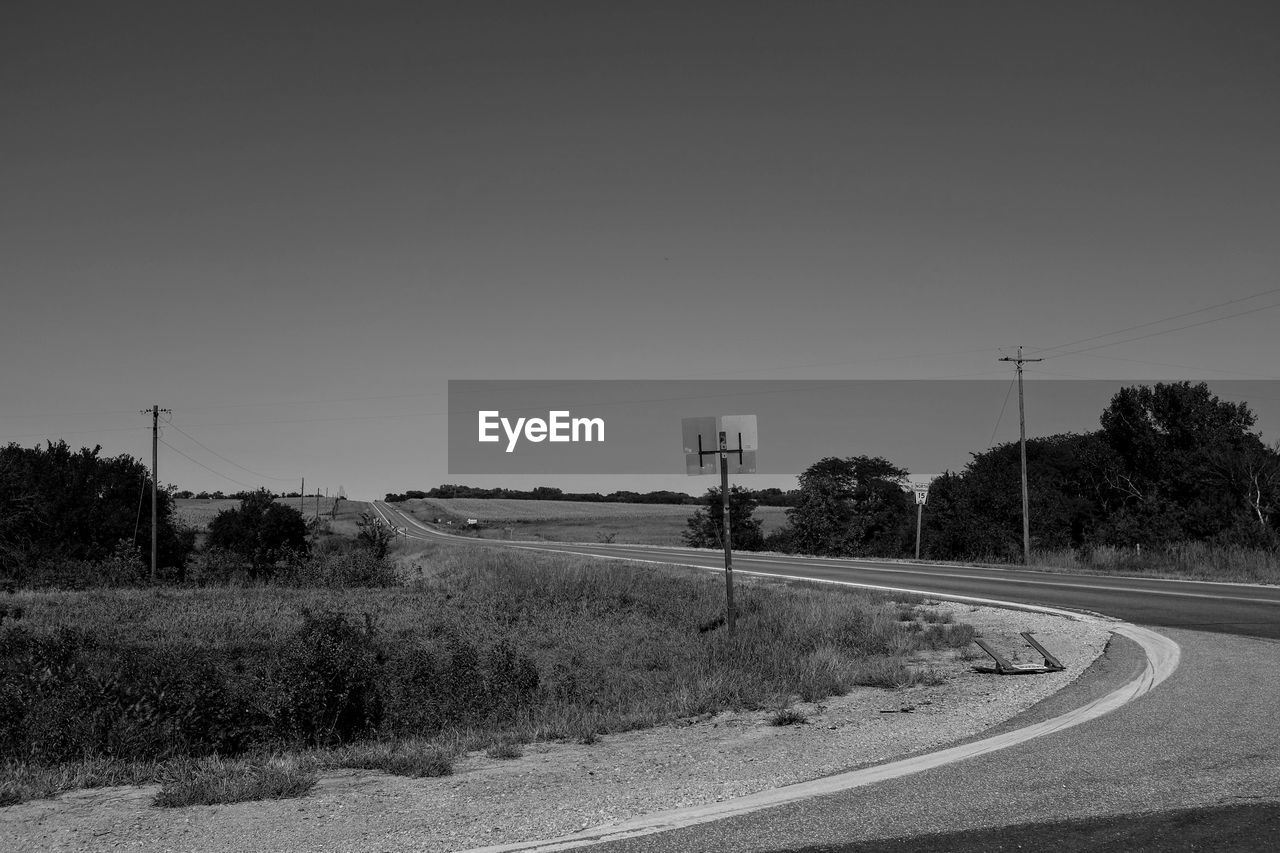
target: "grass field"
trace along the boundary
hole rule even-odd
[[[659,567],[435,543],[414,555],[407,586],[369,589],[303,589],[272,586],[15,592],[6,599],[8,617],[0,627],[0,748],[0,805],[80,786],[164,781],[160,805],[299,795],[311,786],[316,768],[379,767],[408,775],[447,774],[451,756],[476,748],[511,754],[523,742],[567,738],[591,742],[598,735],[726,709],[786,707],[797,696],[809,702],[862,685],[887,689],[938,680],[930,666],[908,662],[925,654],[957,655],[974,637],[969,626],[941,624],[915,599],[809,585],[745,581],[739,586],[737,638],[723,631],[723,591],[719,578]]]
[[[179,523],[193,528],[200,534],[207,533],[210,522],[221,510],[239,508],[240,501],[236,499],[174,499],[175,517]],[[335,498],[320,497],[318,501],[320,516],[329,521],[333,532],[353,536],[356,531],[356,522],[361,512],[372,511],[367,502],[342,500],[335,517],[331,519]],[[314,496],[305,499],[304,518],[311,519],[316,515],[317,500]],[[277,498],[276,502],[296,509],[300,507],[300,498]]]
[[[573,542],[595,542],[610,541],[629,544],[680,545],[689,518],[700,507],[692,505],[486,499],[417,499],[395,504],[421,521],[447,520],[457,526],[474,517],[479,523],[475,531],[479,538]],[[785,507],[759,507],[755,516],[763,521],[763,530],[766,535],[786,525]]]

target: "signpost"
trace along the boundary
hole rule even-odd
[[[730,637],[734,636],[736,630],[733,591],[729,473],[756,473],[757,424],[755,415],[729,415],[731,416],[685,418],[682,422],[683,441],[687,473],[691,476],[720,472],[723,513],[723,532],[722,541],[724,549],[726,590],[726,621]]]
[[[926,502],[929,488],[929,483],[922,483],[916,482],[911,484],[916,499],[917,511],[917,525],[915,547],[915,559],[920,560],[921,541],[922,509]]]

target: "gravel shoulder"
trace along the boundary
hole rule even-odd
[[[448,851],[570,834],[581,829],[652,812],[723,800],[930,750],[995,728],[1072,683],[1106,648],[1111,623],[1098,619],[1071,620],[1049,615],[944,602],[936,604],[1024,663],[1040,661],[1017,634],[1029,630],[1068,667],[1064,673],[1005,677],[976,673],[951,651],[923,661],[945,676],[944,684],[893,690],[865,688],[815,704],[795,704],[808,722],[782,727],[770,725],[771,712],[729,712],[646,730],[603,736],[595,744],[551,743],[526,745],[523,757],[500,761],[476,752],[459,761],[451,777],[414,780],[367,771],[329,773],[302,799],[169,809],[151,807],[155,785],[70,792],[57,798],[0,809],[0,850],[86,851],[128,849],[146,851]]]

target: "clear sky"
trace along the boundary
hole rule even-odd
[[[0,5],[0,442],[64,439],[150,459],[149,420],[136,412],[155,403],[174,410],[161,450],[161,480],[194,489],[317,486],[365,497],[448,482],[445,415],[448,379],[1008,379],[1013,369],[995,359],[1019,344],[1054,357],[1028,367],[1028,377],[1280,379],[1276,341],[1280,280],[1280,19],[1275,3],[777,2],[52,3],[17,1]],[[680,476],[536,481],[576,488],[705,488]],[[912,431],[890,458],[917,457],[928,436]],[[1016,409],[1000,420],[997,441],[1017,437]],[[814,451],[814,456],[860,452],[856,441]]]

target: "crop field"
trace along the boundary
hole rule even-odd
[[[194,528],[200,534],[207,533],[210,522],[221,510],[239,508],[240,500],[227,498],[223,499],[174,499],[175,517],[180,524]],[[342,501],[335,516],[331,516],[333,511],[335,498],[320,497],[318,503],[320,516],[330,521],[335,532],[355,533],[355,522],[361,512],[371,511],[369,505],[361,501]],[[304,518],[311,518],[316,514],[317,500],[314,496],[305,499]],[[277,502],[295,508],[300,508],[300,498],[277,498]]]
[[[695,505],[522,500],[512,499],[439,499],[430,498],[405,501],[395,506],[423,521],[450,520],[455,526],[472,517],[479,522],[476,533],[480,538],[574,542],[597,542],[606,541],[631,544],[680,545],[688,520],[699,507]],[[756,512],[766,535],[786,525],[785,507],[759,507]]]

